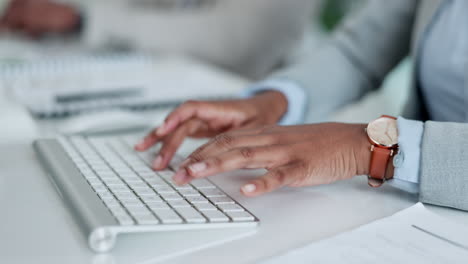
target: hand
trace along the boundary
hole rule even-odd
[[[296,187],[313,185],[328,184],[336,181],[350,178],[356,175],[368,174],[370,159],[370,144],[364,131],[365,125],[334,123],[285,127],[277,126],[257,129],[239,130],[219,135],[209,142],[199,148],[191,154],[174,176],[174,181],[179,184],[185,184],[194,179],[202,178],[228,171],[239,169],[256,169],[263,168],[269,171],[265,174],[240,188],[244,195],[255,196],[269,192],[284,186],[291,186]]]
[[[136,151],[144,151],[157,143],[162,142],[162,147],[159,154],[155,159],[152,167],[158,171],[167,167],[174,154],[187,136],[194,137],[211,137],[230,130],[242,128],[249,128],[275,124],[285,112],[287,107],[287,101],[283,94],[275,91],[262,93],[249,99],[211,102],[190,101],[183,104],[170,113],[162,125],[147,135],[142,142],[135,146]]]
[[[79,24],[79,14],[74,8],[68,5],[54,2],[47,0],[11,0],[0,23],[3,27],[13,31],[20,31],[32,36],[37,37],[47,33],[65,33],[73,30]]]

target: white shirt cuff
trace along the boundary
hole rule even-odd
[[[424,129],[423,122],[419,121],[409,120],[399,117],[398,120],[398,131],[399,135],[398,140],[399,148],[399,152],[394,158],[393,162],[395,167],[394,178],[387,183],[397,188],[413,193],[419,193],[419,187],[420,163],[421,150],[421,146]]]
[[[250,97],[260,92],[271,90],[278,91],[284,94],[287,99],[288,104],[288,108],[286,112],[278,123],[278,124],[283,125],[290,125],[301,124],[304,122],[304,118],[307,107],[307,96],[303,88],[294,82],[289,80],[283,79],[272,79],[274,80],[269,80],[258,83],[251,86],[241,95],[244,97]]]

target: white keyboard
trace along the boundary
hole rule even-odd
[[[175,171],[169,169],[164,171],[155,172],[149,167],[151,155],[145,154],[138,155],[123,139],[103,140],[96,140],[79,137],[61,138],[59,142],[94,191],[116,219],[120,225],[125,226],[139,225],[192,224],[201,224],[247,222],[254,222],[258,221],[251,213],[207,179],[201,179],[184,186],[178,186],[171,179]],[[176,158],[170,167],[175,168],[180,158]]]

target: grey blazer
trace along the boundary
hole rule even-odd
[[[377,89],[389,71],[393,68],[405,57],[410,54],[418,61],[421,40],[443,0],[373,0],[367,6],[348,20],[321,49],[305,56],[292,67],[276,74],[276,78],[286,78],[294,81],[306,88],[309,94],[311,112],[315,114],[315,120],[319,120],[332,111],[361,97],[370,90]],[[403,116],[413,119],[426,121],[422,147],[420,186],[420,201],[432,204],[468,210],[468,124],[435,122],[427,121],[426,111],[415,74],[413,74],[409,98]]]

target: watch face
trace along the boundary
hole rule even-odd
[[[397,120],[390,118],[386,117],[382,117],[368,124],[367,131],[368,135],[371,141],[381,146],[390,148],[395,146],[398,142],[398,137]]]

